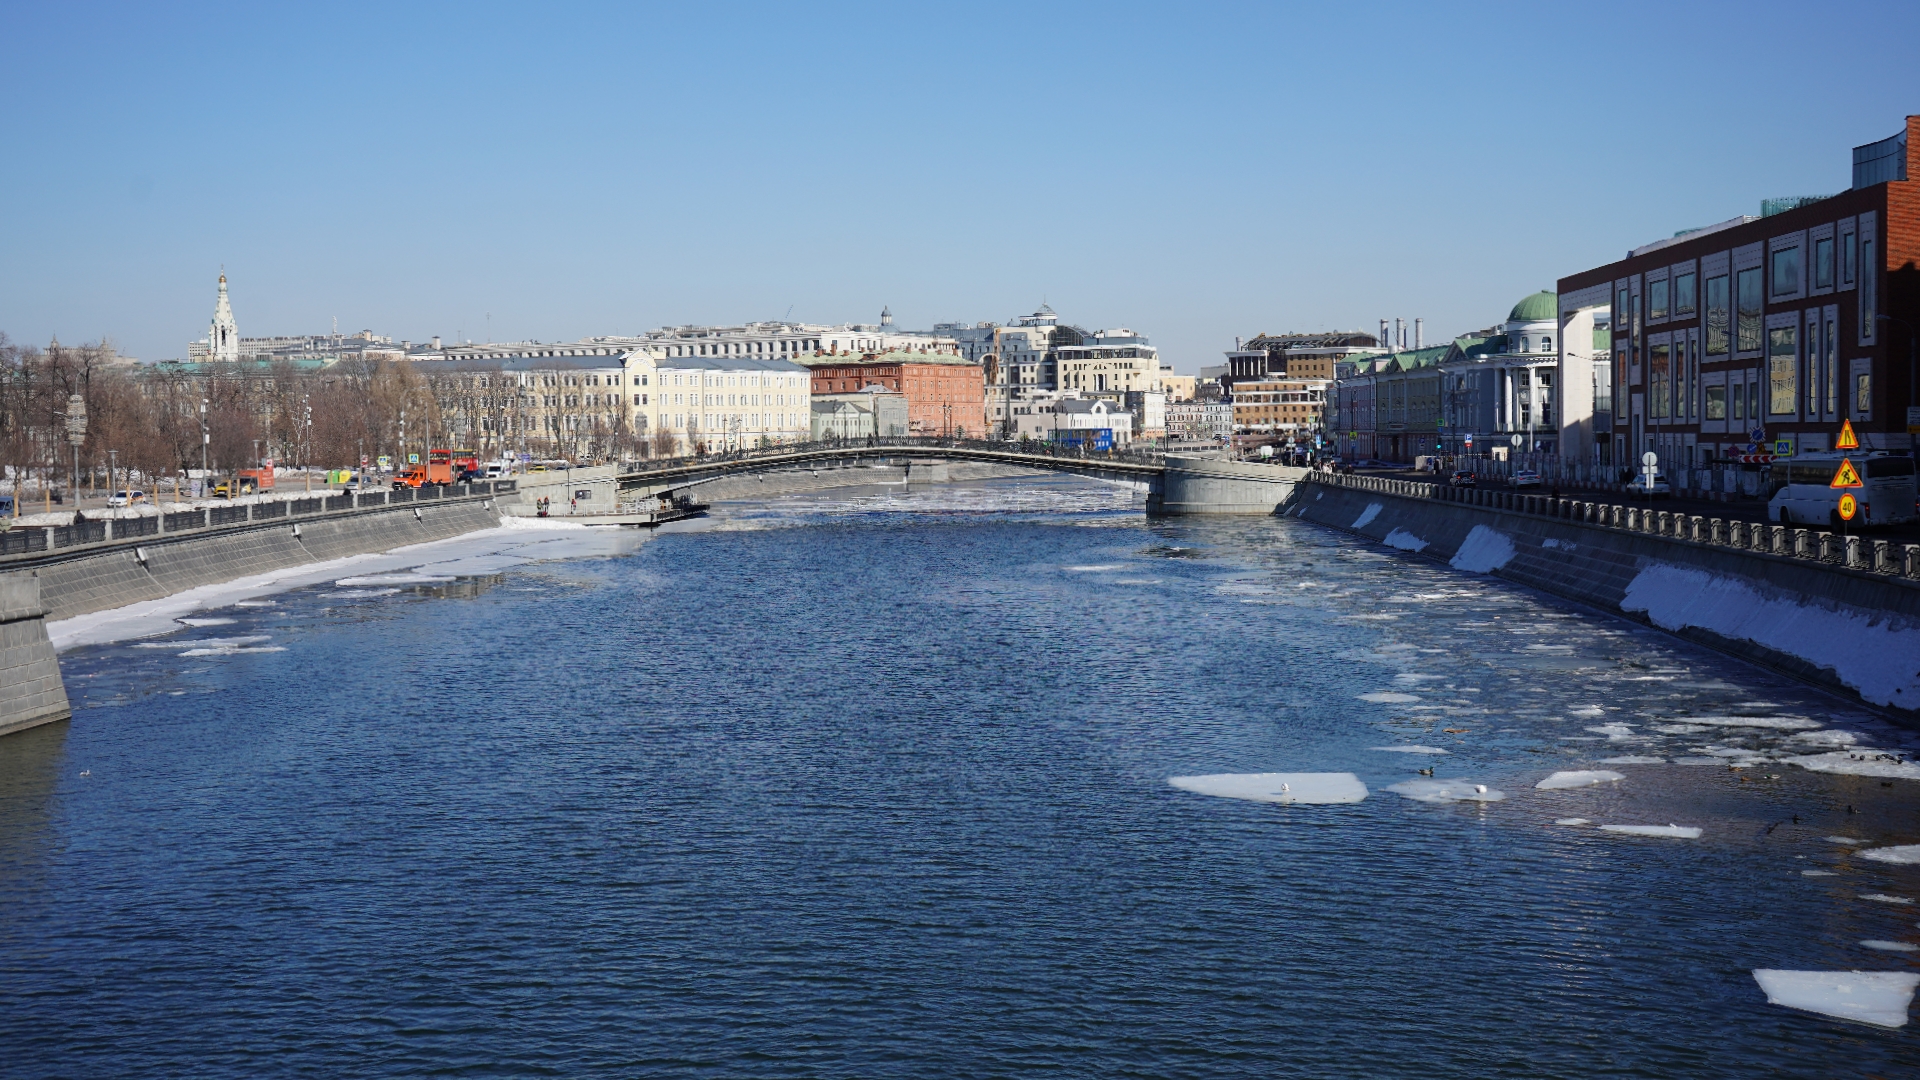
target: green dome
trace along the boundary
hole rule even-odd
[[[1556,293],[1544,290],[1522,299],[1510,310],[1509,322],[1548,322],[1557,321],[1558,309]]]

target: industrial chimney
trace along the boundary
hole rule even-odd
[[[1378,342],[1381,346],[1390,348],[1392,344],[1391,340],[1388,335],[1389,331],[1389,324],[1386,318],[1379,319],[1379,329]]]
[[[1417,350],[1423,347],[1423,318],[1416,318],[1414,321],[1414,348]]]
[[[1397,350],[1405,351],[1407,345],[1405,319],[1395,317],[1394,324],[1394,346]]]

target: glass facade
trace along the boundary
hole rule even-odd
[[[1656,343],[1649,346],[1647,382],[1648,400],[1648,418],[1653,419],[1665,419],[1669,417],[1670,394],[1671,390],[1670,347],[1667,343]]]
[[[1797,246],[1776,251],[1772,255],[1772,296],[1787,296],[1798,292],[1800,288],[1801,265],[1800,250]]]
[[[1673,282],[1672,311],[1675,316],[1690,315],[1696,312],[1696,275],[1690,272],[1676,275]]]
[[[1815,288],[1820,289],[1832,288],[1834,284],[1834,241],[1830,238],[1815,240],[1814,247],[1813,270],[1813,283]]]

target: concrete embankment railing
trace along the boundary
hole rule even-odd
[[[498,499],[514,491],[513,481],[495,481],[447,488],[319,495],[314,498],[178,511],[157,517],[84,522],[75,526],[10,530],[0,536],[9,545],[0,556],[0,702],[0,735],[64,718],[70,712],[44,622],[163,598],[193,588],[225,583],[248,576],[456,536],[498,524]]]
[[[1494,575],[1607,609],[1920,719],[1920,547],[1874,538],[1703,517],[1619,504],[1555,498],[1513,490],[1452,488],[1393,479],[1315,472],[1279,511],[1448,562],[1457,569]]]

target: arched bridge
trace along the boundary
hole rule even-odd
[[[986,463],[1071,473],[1101,480],[1145,486],[1150,513],[1272,513],[1306,472],[1302,469],[1202,456],[1139,451],[1085,452],[1042,445],[951,440],[883,439],[871,442],[799,444],[699,458],[673,459],[630,467],[618,476],[621,490],[644,496],[692,494],[691,489],[724,478],[762,472],[894,463],[910,470],[923,465],[937,476],[936,466],[958,461]]]

